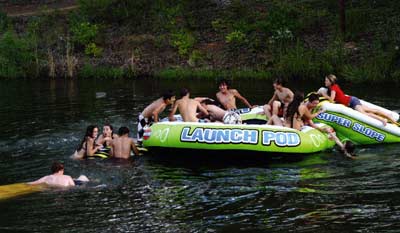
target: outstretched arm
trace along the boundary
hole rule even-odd
[[[241,95],[235,88],[233,91],[232,89],[232,94],[237,98],[241,100],[247,107],[252,108],[253,106],[248,102],[246,98]]]
[[[135,155],[139,155],[139,151],[136,146],[133,139],[131,139],[131,147],[134,152]]]
[[[37,180],[32,182],[28,182],[28,184],[33,185],[42,184],[40,183],[45,183],[46,180],[48,176],[45,176]]]
[[[177,102],[179,101],[176,101],[173,106],[170,113],[169,114],[169,121],[174,121],[176,120],[174,116],[174,115],[176,112],[178,107],[178,103]]]
[[[206,110],[198,101],[197,103],[197,107],[205,116],[209,115],[208,110],[207,112],[207,108]]]
[[[158,122],[159,120],[159,116],[160,112],[164,109],[166,105],[164,104],[161,105],[155,109],[152,113],[154,121],[154,122]]]
[[[275,91],[273,95],[271,98],[268,102],[267,104],[270,105],[272,105],[273,101],[277,100],[277,98],[278,100],[277,95]]]

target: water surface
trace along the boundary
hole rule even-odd
[[[88,185],[67,190],[49,190],[0,201],[0,232],[243,232],[291,232],[295,231],[352,232],[398,231],[400,224],[400,171],[400,144],[380,145],[358,148],[358,159],[352,162],[333,150],[293,160],[243,156],[193,155],[182,152],[174,154],[161,154],[136,158],[126,162],[101,160],[71,161],[69,157],[81,140],[87,125],[94,124],[101,125],[109,121],[116,127],[127,126],[135,132],[137,114],[165,90],[172,89],[178,92],[180,87],[187,86],[192,90],[193,96],[214,96],[217,89],[214,81],[203,82],[190,80],[168,81],[140,80],[51,80],[0,80],[0,185],[34,180],[49,173],[51,163],[55,160],[64,161],[67,173],[74,177],[85,174],[93,181]],[[396,87],[367,87],[343,86],[352,94],[391,109],[400,109]],[[273,93],[270,81],[235,81],[234,85],[253,104],[264,104]],[[318,88],[319,83],[296,83],[288,86],[307,92]]]

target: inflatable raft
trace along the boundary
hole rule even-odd
[[[300,131],[293,129],[279,126],[250,124],[234,124],[212,123],[176,122],[159,122],[145,129],[143,140],[143,146],[150,151],[154,149],[192,149],[205,151],[209,150],[214,151],[231,151],[256,152],[283,153],[298,153],[302,154],[313,153],[329,149],[333,147],[335,143],[327,137],[327,135],[311,127],[305,127]]]
[[[384,143],[393,143],[400,142],[400,127],[398,127],[398,123],[389,123],[385,125],[381,122],[364,114],[343,105],[330,103],[329,101],[323,101],[319,104],[327,111],[318,115],[314,120],[316,122],[325,123],[335,129],[336,133],[341,140],[345,139],[361,145]],[[391,111],[365,101],[361,103],[370,107],[379,109],[387,114],[391,114],[394,119],[398,120],[399,116],[398,113]]]

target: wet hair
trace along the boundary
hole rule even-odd
[[[189,93],[190,93],[189,89],[187,88],[182,88],[180,94],[180,96],[181,98],[185,96]]]
[[[337,81],[337,77],[335,75],[331,74],[327,75],[326,78],[330,81],[332,85],[336,83]]]
[[[283,79],[281,78],[276,78],[273,83],[276,84],[284,86],[284,84],[285,84]]]
[[[165,100],[170,99],[174,96],[175,96],[175,93],[173,91],[169,90],[162,95],[164,101]]]
[[[308,101],[311,102],[316,101],[314,100],[319,100],[319,95],[315,93],[311,93],[308,97]]]
[[[84,144],[88,137],[92,137],[94,129],[99,127],[96,125],[89,125],[86,129],[86,133],[77,149],[78,151],[83,148],[83,144]],[[92,145],[95,146],[95,145],[96,144]]]
[[[221,79],[218,83],[218,87],[219,86],[223,84],[225,84],[229,90],[230,86],[230,82],[229,81],[225,79]]]
[[[298,113],[298,109],[301,103],[303,102],[304,98],[304,94],[301,92],[297,92],[294,94],[293,101],[288,105],[286,113],[285,118],[290,120],[292,123],[295,112],[296,113]]]
[[[352,142],[348,140],[348,141],[345,142],[344,147],[344,148],[347,152],[348,153],[353,156],[356,156],[355,151],[356,146]]]
[[[124,127],[120,127],[118,131],[119,136],[122,136],[126,134],[129,134],[130,131],[129,130],[127,127],[123,126]]]
[[[52,166],[51,167],[51,171],[53,174],[59,172],[59,171],[64,169],[64,165],[62,163],[58,162],[53,162]]]

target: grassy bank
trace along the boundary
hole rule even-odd
[[[355,82],[400,82],[400,21],[398,16],[400,11],[395,0],[384,0],[373,2],[367,0],[347,1],[346,10],[346,34],[339,33],[339,19],[337,0],[319,1],[315,0],[301,1],[288,0],[284,1],[269,0],[227,1],[212,0],[200,1],[165,1],[79,0],[76,9],[63,5],[69,11],[49,11],[46,7],[40,6],[35,14],[31,12],[28,16],[11,17],[4,13],[0,13],[0,78],[11,78],[48,76],[49,78],[64,77],[70,78],[105,77],[115,78],[126,77],[133,78],[144,75],[170,79],[189,78],[201,78],[214,79],[220,77],[266,79],[277,77],[300,80],[319,79],[329,73],[335,73],[340,77]],[[18,4],[31,1],[18,0]]]

